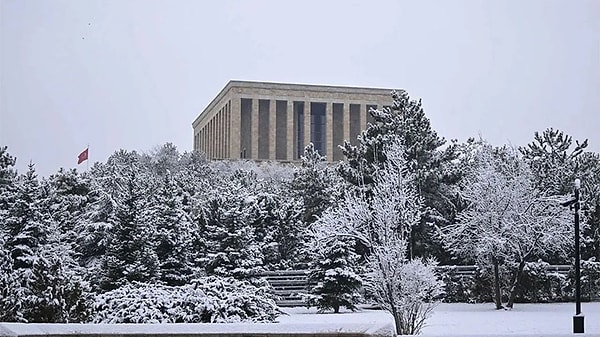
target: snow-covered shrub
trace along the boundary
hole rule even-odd
[[[596,299],[600,296],[600,262],[596,261],[594,257],[593,257],[588,260],[582,260],[581,277],[581,286],[582,294],[583,298],[590,301]]]
[[[425,321],[431,314],[443,293],[443,283],[437,278],[433,261],[423,261],[419,259],[407,261],[403,250],[396,247],[377,247],[370,258],[370,264],[373,271],[368,285],[375,296],[378,303],[394,317],[397,335],[410,334],[419,334],[424,325]]]
[[[317,307],[320,312],[333,309],[335,313],[339,313],[340,306],[354,311],[360,297],[358,290],[362,285],[362,280],[360,276],[356,274],[353,268],[359,258],[352,248],[354,240],[344,240],[340,238],[333,238],[316,256],[316,260],[313,264],[313,270],[310,275],[310,281],[318,283],[310,293],[304,297],[307,307]]]
[[[494,292],[489,290],[494,288],[494,272],[492,266],[482,265],[477,265],[473,279],[472,302],[477,303],[481,303],[494,302]],[[510,277],[509,270],[506,264],[499,265],[499,278],[501,301],[507,301],[509,294],[506,290],[510,281]]]
[[[581,295],[581,299],[585,301],[590,301],[600,297],[600,262],[597,262],[593,257],[589,259],[581,261],[580,277]],[[575,292],[575,271],[573,265],[567,277],[567,284],[565,288],[566,297],[565,300],[573,300]]]
[[[63,261],[54,256],[40,256],[32,260],[32,268],[13,269],[4,262],[0,270],[0,321],[36,323],[63,323],[84,322],[89,318],[91,311],[91,298],[88,285],[80,276],[75,274],[65,266]]]
[[[521,288],[519,296],[517,296],[517,301],[528,303],[544,303],[560,301],[564,298],[564,294],[563,289],[566,284],[566,276],[555,272],[548,271],[549,263],[542,261],[538,261],[536,262],[528,262],[524,268],[521,283]]]
[[[473,275],[466,275],[457,273],[456,266],[439,266],[437,269],[440,279],[444,284],[444,301],[448,303],[476,303],[474,293],[475,279]]]
[[[246,321],[259,322],[272,321],[281,313],[270,296],[268,287],[263,286],[258,287],[245,281],[239,281],[232,278],[221,278],[212,276],[194,280],[191,284],[180,286],[169,286],[153,284],[137,283],[128,284],[120,288],[101,294],[96,297],[94,323],[163,323],[234,322]]]

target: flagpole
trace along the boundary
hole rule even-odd
[[[88,159],[86,160],[86,164],[87,166],[86,171],[89,172],[89,143],[88,141],[87,147],[88,155]]]

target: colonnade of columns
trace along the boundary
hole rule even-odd
[[[195,136],[195,142],[196,148],[204,152],[208,158],[230,158],[231,154],[231,130],[232,116],[231,101],[228,101],[200,131]]]
[[[316,135],[311,134],[311,126],[316,129],[321,126],[312,125],[316,120],[311,109],[311,103],[325,104],[325,129],[319,131],[324,134],[322,149],[329,161],[342,159],[340,150],[335,149],[345,140],[354,140],[360,131],[365,129],[367,124],[368,107],[377,105],[358,102],[344,102],[312,100],[304,100],[241,98],[251,102],[251,108],[244,112],[243,104],[236,102],[233,106],[236,111],[232,111],[232,101],[228,101],[223,106],[194,137],[195,148],[205,152],[208,159],[234,159],[243,158],[259,160],[277,160],[290,161],[297,160],[307,144],[315,141]],[[251,113],[251,118],[240,118],[243,113]],[[242,134],[249,131],[250,135],[244,141]],[[232,125],[235,130],[232,134]],[[336,112],[334,116],[334,103]]]

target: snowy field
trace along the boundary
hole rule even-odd
[[[422,336],[499,336],[503,335],[516,336],[563,336],[572,335],[572,318],[575,308],[574,303],[530,304],[516,304],[512,311],[496,310],[491,302],[486,304],[439,304],[423,331]],[[386,322],[393,322],[391,315],[379,310],[364,310],[355,313],[347,312],[340,314],[316,314],[316,310],[309,310],[302,308],[287,308],[283,310],[290,316],[280,316],[279,321],[283,323],[313,323],[318,322],[332,326],[342,325],[346,322],[362,322],[366,324],[381,325]],[[585,336],[600,336],[600,303],[582,303],[582,310],[585,317]]]
[[[338,333],[355,333],[373,336],[392,336],[393,320],[389,313],[379,310],[364,309],[357,312],[350,312],[317,314],[316,309],[297,308],[284,308],[287,314],[279,317],[276,323],[170,324],[36,324],[0,323],[0,336],[41,336],[66,334],[75,335],[157,335],[194,335],[201,333],[213,336],[217,335],[225,337],[229,335],[240,336],[245,334],[267,336],[294,334],[312,335]],[[524,336],[547,337],[572,336],[572,318],[574,310],[574,303],[544,304],[516,304],[512,311],[494,310],[491,303],[485,304],[440,304],[424,329],[422,336],[480,336],[509,337]],[[600,302],[596,303],[583,303],[582,308],[585,315],[585,336],[600,337]]]

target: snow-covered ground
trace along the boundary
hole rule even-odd
[[[226,335],[237,335],[248,334],[261,335],[293,333],[302,334],[311,334],[339,332],[351,332],[369,335],[390,335],[393,328],[393,319],[386,311],[363,309],[357,312],[343,312],[339,314],[328,313],[318,314],[315,309],[295,308],[285,308],[286,315],[280,316],[276,324],[268,323],[177,324],[34,324],[0,323],[0,336],[22,335],[37,336],[68,334],[124,335],[129,334],[165,334],[172,335],[185,334],[190,335],[198,333]],[[493,303],[485,304],[440,304],[424,329],[422,336],[508,336],[512,337],[521,336],[549,337],[553,336],[572,336],[572,318],[574,311],[574,303],[536,304],[516,304],[512,311],[494,310]],[[600,302],[596,303],[583,303],[582,308],[585,315],[585,336],[600,336]]]
[[[438,306],[423,331],[423,335],[445,335],[468,334],[474,335],[489,334],[529,334],[534,336],[560,334],[572,335],[572,324],[575,307],[574,303],[530,304],[516,304],[513,310],[507,311],[494,309],[494,304],[442,304]],[[585,336],[600,336],[600,303],[582,303],[582,312],[585,316]]]
[[[484,304],[439,304],[423,331],[423,336],[459,336],[463,335],[484,336],[515,335],[548,336],[572,335],[572,318],[575,309],[574,303],[530,304],[515,304],[513,311],[495,310],[492,303]],[[391,315],[383,311],[362,309],[359,313],[345,312],[341,314],[317,314],[315,310],[309,310],[302,308],[285,308],[289,316],[280,316],[279,321],[283,323],[299,323],[304,322],[328,324],[332,326],[341,325],[347,322],[372,324],[381,326],[388,322],[393,322]],[[585,317],[585,336],[600,336],[600,303],[582,303],[582,310]]]

